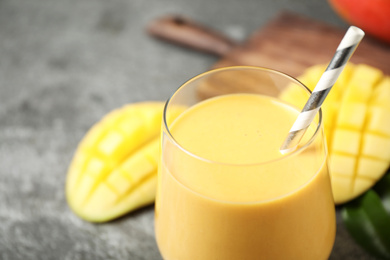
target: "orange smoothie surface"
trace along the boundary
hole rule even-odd
[[[185,113],[185,115],[177,119],[171,130],[175,139],[180,145],[194,154],[209,160],[222,163],[237,164],[251,164],[264,162],[282,157],[279,149],[284,139],[287,135],[298,114],[296,110],[273,99],[258,95],[244,94],[239,95],[229,95],[217,98],[206,100]]]
[[[264,166],[262,173],[256,169],[259,164],[280,159],[284,156],[280,151],[280,147],[299,113],[296,109],[270,97],[251,94],[233,94],[207,100],[194,106],[177,119],[171,127],[171,131],[177,143],[192,154],[219,164],[230,164],[232,167],[199,163],[189,157],[178,154],[176,160],[191,165],[191,169],[186,170],[178,169],[171,173],[186,186],[199,193],[214,199],[232,201],[257,201],[273,199],[286,194],[300,187],[310,180],[321,168],[325,158],[313,158],[312,154],[303,154],[284,164],[278,164],[278,168]],[[316,130],[314,124],[308,131],[305,139],[301,142],[304,144]],[[218,185],[214,182],[223,182],[225,185]],[[214,181],[209,181],[212,174]],[[207,169],[212,173],[206,174]],[[180,165],[175,164],[179,169]]]

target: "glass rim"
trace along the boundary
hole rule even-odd
[[[275,159],[270,160],[262,162],[254,163],[231,163],[221,162],[209,159],[203,157],[193,153],[185,148],[175,139],[168,126],[167,119],[167,112],[169,104],[178,92],[187,85],[196,80],[205,76],[216,73],[222,71],[245,69],[264,71],[270,72],[288,79],[295,82],[297,85],[302,87],[308,92],[309,96],[312,92],[308,87],[297,79],[287,74],[274,69],[256,66],[245,66],[241,65],[239,66],[231,66],[213,69],[206,71],[195,76],[186,81],[178,87],[165,103],[163,113],[163,125],[168,135],[171,140],[177,147],[190,156],[206,163],[228,166],[244,166],[248,167],[253,166],[259,166],[269,164],[288,159],[298,154],[308,148],[314,141],[318,135],[321,130],[322,123],[322,109],[320,108],[318,112],[318,123],[314,132],[308,141],[303,145],[295,150]],[[287,138],[288,133],[286,133]]]

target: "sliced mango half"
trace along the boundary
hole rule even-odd
[[[111,220],[139,208],[154,202],[157,182],[157,169],[159,158],[161,123],[164,103],[160,102],[141,102],[127,105],[108,114],[91,128],[80,143],[75,153],[68,171],[66,186],[66,195],[69,206],[77,215],[86,220],[94,222],[102,222]]]
[[[363,64],[356,65],[348,64],[325,100],[322,107],[323,113],[324,129],[327,140],[329,155],[329,163],[334,199],[336,204],[344,203],[357,197],[369,189],[384,175],[390,164],[390,77],[383,74],[379,69]],[[325,70],[326,65],[317,65],[306,70],[298,79],[312,91]],[[282,96],[287,102],[300,104],[304,98],[292,88],[287,88]]]

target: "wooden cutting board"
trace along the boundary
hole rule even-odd
[[[158,19],[149,24],[148,32],[152,35],[165,40],[188,47],[220,56],[221,58],[212,68],[237,65],[249,65],[265,67],[275,69],[295,77],[300,75],[307,67],[318,64],[328,64],[331,59],[347,28],[343,29],[290,12],[282,12],[263,27],[254,32],[247,41],[240,43],[235,42],[224,35],[187,18],[178,16],[169,16]],[[364,63],[379,68],[385,73],[390,75],[390,46],[380,42],[366,35],[351,58],[352,63]],[[210,95],[203,92],[205,96]]]

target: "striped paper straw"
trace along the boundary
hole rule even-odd
[[[335,54],[332,59],[327,68],[321,77],[308,100],[292,127],[288,135],[280,149],[281,153],[284,154],[295,150],[304,134],[319,110],[323,102],[339,76],[358,45],[364,36],[364,32],[360,29],[354,26],[350,26],[338,47]]]

